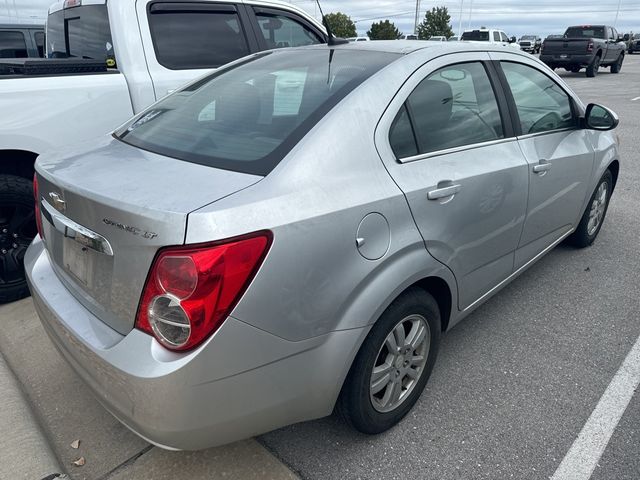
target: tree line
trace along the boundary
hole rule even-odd
[[[435,7],[426,12],[423,20],[418,26],[417,31],[418,39],[426,40],[434,36],[444,36],[448,38],[454,35],[450,22],[451,20],[447,7]],[[326,20],[335,36],[343,38],[356,37],[357,33],[355,22],[347,15],[341,12],[326,14]],[[368,37],[372,40],[395,40],[404,37],[401,31],[396,27],[394,23],[387,19],[372,23],[370,29],[366,32]]]

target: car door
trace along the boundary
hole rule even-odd
[[[515,258],[515,269],[520,267],[568,235],[576,225],[581,215],[595,159],[594,150],[587,132],[579,127],[578,106],[571,96],[551,75],[535,62],[508,54],[491,53],[492,58],[499,59],[506,92],[511,101],[519,144],[529,165],[529,199],[526,220]]]
[[[474,52],[444,56],[431,61],[415,72],[400,90],[382,118],[376,131],[376,145],[389,172],[405,195],[428,252],[453,272],[459,287],[459,309],[466,309],[512,273],[514,254],[522,229],[527,200],[528,167],[512,131],[505,99],[500,88],[494,89],[495,81],[487,53]]]
[[[257,42],[243,5],[230,2],[202,1],[138,0],[137,10],[149,73],[152,79],[157,100],[186,83],[220,66],[259,50]]]

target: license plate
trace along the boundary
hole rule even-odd
[[[76,279],[84,285],[90,287],[89,283],[92,277],[93,269],[93,265],[91,253],[87,248],[72,240],[65,238],[63,241],[63,263],[67,271],[73,275]]]

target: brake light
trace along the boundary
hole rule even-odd
[[[589,42],[587,46],[587,52],[592,52],[594,48],[594,44],[593,42]]]
[[[65,9],[80,6],[82,5],[82,1],[80,0],[65,0],[63,7]]]
[[[42,239],[44,238],[42,221],[40,209],[40,201],[38,183],[37,178],[37,174],[34,173],[33,182],[33,187],[35,206],[35,214],[38,233]]]
[[[265,231],[213,244],[166,248],[160,251],[153,262],[142,296],[136,319],[136,328],[153,336],[166,348],[176,351],[185,351],[197,347],[219,328],[240,299],[262,263],[271,244],[272,234]]]

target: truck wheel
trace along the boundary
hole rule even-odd
[[[578,66],[574,66],[570,68],[570,71],[573,73],[578,73],[581,69],[582,68]]]
[[[34,200],[32,190],[32,182],[24,178],[11,175],[0,175],[0,303],[11,302],[29,296],[29,292],[25,277],[24,264],[24,256],[27,248],[36,234],[36,227],[34,213]]]
[[[595,56],[593,60],[587,67],[586,72],[586,76],[592,78],[596,76],[598,72],[600,65],[601,60],[600,56]]]
[[[621,54],[620,55],[615,63],[611,65],[611,73],[615,74],[619,73],[622,67],[624,56],[625,55]]]

